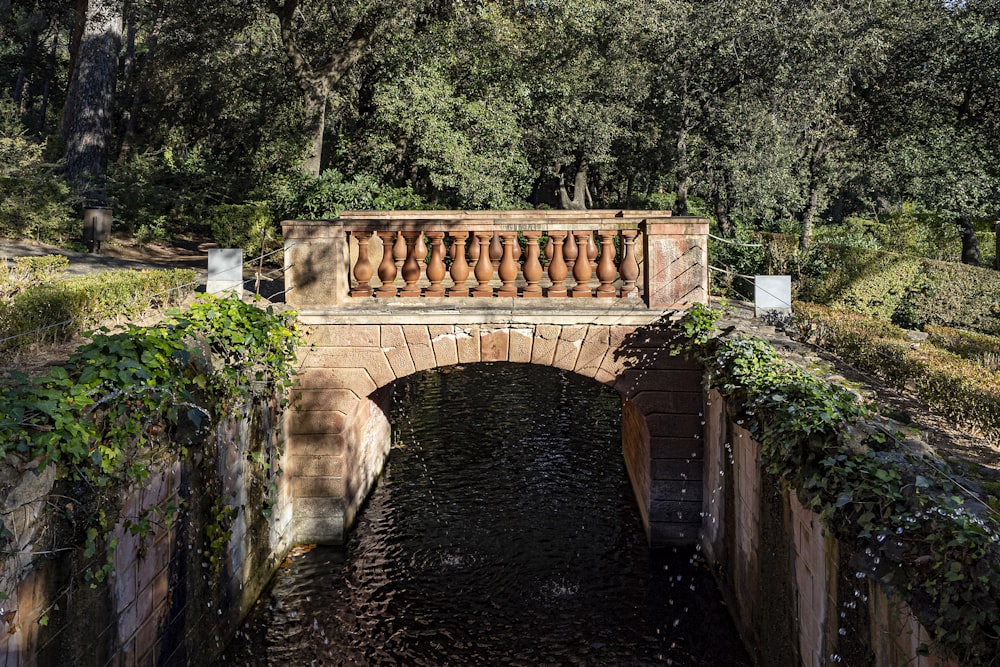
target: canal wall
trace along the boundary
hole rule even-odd
[[[291,502],[289,490],[278,474],[282,462],[279,444],[277,400],[261,400],[216,425],[207,437],[214,443],[214,460],[173,454],[148,463],[152,473],[144,485],[124,494],[119,508],[105,508],[108,516],[139,518],[150,507],[178,507],[177,515],[153,513],[149,533],[141,537],[125,529],[121,520],[110,531],[117,545],[110,560],[111,569],[101,581],[92,577],[105,563],[105,553],[86,554],[82,529],[74,524],[80,489],[56,480],[55,469],[5,471],[3,509],[6,548],[0,560],[0,587],[6,597],[0,603],[0,666],[207,665],[225,645],[289,549]]]
[[[905,664],[920,667],[957,667],[957,663],[928,649],[930,637],[903,602],[889,597],[878,582],[866,576],[858,577],[846,554],[818,515],[800,503],[794,491],[762,470],[759,445],[748,431],[728,417],[724,399],[714,389],[706,396],[705,461],[701,546],[714,571],[746,647],[759,667],[774,667],[859,664],[887,667]]]

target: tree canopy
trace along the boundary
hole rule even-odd
[[[411,204],[469,208],[630,206],[710,214],[727,236],[739,225],[775,230],[794,221],[807,245],[816,224],[913,205],[961,231],[965,261],[976,262],[975,234],[997,215],[1000,193],[1000,2],[996,0],[820,0],[805,4],[788,0],[349,0],[220,0],[211,4],[180,0],[76,0],[10,0],[0,4],[0,81],[7,137],[44,147],[44,163],[58,166],[46,176],[64,180],[78,196],[109,201],[132,227],[185,224],[219,204],[268,203],[283,210],[329,183],[377,183],[384,205],[386,193],[399,192]],[[5,152],[0,170],[41,177]]]

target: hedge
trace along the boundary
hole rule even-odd
[[[126,269],[70,278],[33,286],[16,293],[12,298],[0,301],[0,353],[28,347],[36,343],[66,342],[82,332],[112,318],[133,319],[154,307],[177,303],[194,290],[195,272],[189,269],[136,271]]]
[[[990,438],[1000,442],[1000,376],[979,354],[970,354],[968,358],[956,353],[963,335],[955,333],[946,335],[940,328],[924,342],[917,343],[905,337],[903,330],[881,321],[812,304],[796,302],[794,308],[800,331],[809,339],[890,384],[913,393],[924,403],[961,423],[977,428]],[[980,351],[985,346],[1000,350],[1000,338],[973,337]],[[949,338],[956,351],[938,347],[929,341]]]
[[[797,295],[799,299],[890,321],[909,328],[922,328],[933,325],[969,330],[996,336],[1000,334],[1000,271],[956,263],[945,262],[861,248],[817,244],[802,262]]]

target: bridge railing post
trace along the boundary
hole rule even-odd
[[[348,239],[342,221],[291,220],[282,222],[282,230],[285,241],[284,252],[286,303],[298,309],[341,305],[345,302],[350,291],[350,263]]]
[[[674,308],[687,306],[696,302],[706,303],[708,299],[708,270],[707,237],[709,229],[709,220],[700,218],[674,217],[669,221],[646,221],[644,231],[644,292],[649,308]]]

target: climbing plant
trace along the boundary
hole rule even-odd
[[[711,385],[724,395],[732,415],[760,443],[763,467],[794,489],[803,503],[821,515],[844,546],[854,552],[849,561],[858,566],[858,576],[873,578],[906,601],[936,642],[959,658],[962,664],[991,664],[997,660],[1000,635],[1000,505],[995,482],[969,480],[954,466],[932,456],[912,453],[902,446],[900,433],[875,414],[874,407],[860,402],[856,394],[789,363],[766,341],[741,335],[730,337],[710,336],[718,316],[705,306],[695,305],[680,322],[681,335],[673,352],[694,355],[705,363]]]
[[[180,508],[174,501],[151,507],[137,517],[120,516],[110,508],[119,507],[126,492],[148,480],[152,466],[169,454],[194,462],[214,461],[215,441],[206,437],[213,426],[234,413],[242,403],[268,396],[285,396],[293,380],[295,350],[300,338],[293,312],[259,308],[235,298],[203,297],[184,311],[171,310],[163,324],[147,328],[130,326],[119,332],[98,331],[63,364],[52,367],[46,375],[35,379],[13,372],[0,389],[0,454],[9,461],[37,462],[39,468],[56,465],[57,477],[90,496],[73,505],[73,518],[85,535],[84,557],[91,558],[107,546],[107,560],[86,572],[91,580],[101,580],[110,572],[114,547],[113,531],[119,523],[128,531],[144,537],[159,523],[171,523]],[[225,547],[233,511],[217,498],[215,517],[206,528],[208,542],[219,550]],[[281,398],[278,407],[285,407],[286,399]]]

